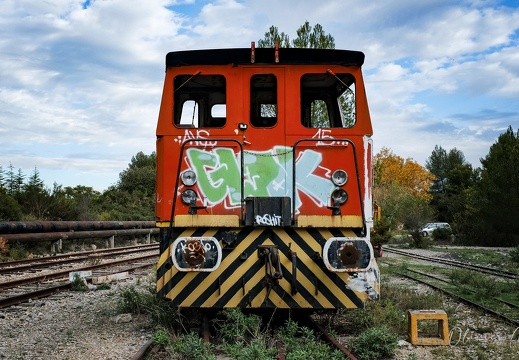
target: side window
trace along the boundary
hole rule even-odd
[[[251,117],[251,125],[255,127],[269,127],[274,126],[277,122],[277,80],[275,76],[271,74],[258,74],[251,77],[251,87],[250,91],[251,97],[251,107],[250,111]]]
[[[356,120],[355,103],[355,86],[354,77],[350,74],[343,74],[322,73],[320,74],[306,74],[301,77],[301,122],[305,127],[314,128],[332,128],[339,127],[348,128],[353,126]]]
[[[180,75],[174,78],[174,124],[181,127],[223,127],[226,122],[226,84],[225,77],[221,75],[204,75],[197,74],[193,75]]]

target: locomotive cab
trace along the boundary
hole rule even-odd
[[[313,49],[251,49],[187,50],[169,53],[166,58],[166,74],[157,130],[157,224],[161,229],[161,253],[157,273],[157,296],[173,301],[179,307],[211,308],[250,307],[329,309],[362,307],[365,301],[379,298],[380,278],[369,237],[372,224],[371,197],[372,130],[361,70],[365,55],[358,51]]]

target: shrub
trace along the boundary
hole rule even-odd
[[[512,262],[516,264],[519,264],[519,246],[514,249],[515,250],[510,251],[510,255],[509,253]]]
[[[9,249],[9,246],[7,242],[4,238],[0,236],[0,259],[4,258],[5,253],[6,255]]]
[[[87,289],[87,287],[84,282],[83,278],[77,273],[75,274],[74,275],[73,279],[71,282],[71,289],[75,291],[86,291]]]
[[[353,341],[352,350],[354,354],[358,356],[363,360],[390,358],[395,354],[397,346],[397,337],[385,327],[376,327],[368,329],[362,333]]]
[[[171,351],[179,355],[181,360],[216,360],[216,356],[212,354],[212,350],[210,344],[206,342],[195,333],[192,333],[185,335],[178,338],[174,341],[171,347]]]
[[[160,328],[162,329],[157,329],[152,335],[152,340],[154,344],[160,346],[165,347],[169,346],[171,342],[171,338],[169,333],[166,329]]]
[[[452,233],[450,229],[444,228],[437,228],[432,232],[432,236],[434,240],[439,241],[447,241],[451,240]]]

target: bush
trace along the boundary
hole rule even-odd
[[[172,352],[180,355],[180,359],[185,360],[216,360],[216,356],[212,354],[211,344],[206,342],[200,337],[194,333],[190,333],[190,334],[182,336],[176,339],[173,343],[171,347]]]
[[[437,228],[432,232],[432,236],[434,240],[439,241],[450,241],[451,239],[452,233],[450,229],[442,228]]]
[[[392,333],[385,327],[376,327],[368,329],[359,335],[353,342],[352,350],[355,355],[359,356],[361,360],[391,358],[395,353],[397,346],[397,339],[396,335]]]
[[[510,251],[510,255],[509,253],[512,262],[516,264],[519,264],[519,246],[514,249],[515,250]]]

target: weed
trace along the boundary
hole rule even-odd
[[[352,348],[353,353],[354,353],[364,360],[388,358],[392,357],[395,353],[397,346],[397,339],[396,335],[390,332],[387,327],[376,327],[368,329],[362,333],[353,341]]]
[[[171,343],[171,338],[169,333],[168,330],[162,328],[155,331],[152,335],[152,340],[154,344],[159,346],[166,347],[170,345]]]
[[[190,334],[182,336],[176,339],[170,347],[173,353],[180,355],[180,360],[216,360],[216,356],[212,354],[212,350],[210,344],[206,342],[195,333],[190,333]],[[249,358],[254,360],[254,357]]]
[[[97,290],[107,290],[111,288],[110,284],[106,283],[102,283],[97,285]]]
[[[286,359],[291,360],[318,359],[326,360],[333,359],[342,359],[344,358],[343,354],[337,351],[332,351],[330,347],[327,345],[318,341],[312,330],[308,328],[299,326],[292,320],[288,320],[284,326],[276,333],[277,337],[283,342],[284,346],[287,350]]]
[[[261,317],[252,314],[247,316],[242,313],[239,308],[230,308],[222,311],[221,313],[226,319],[225,321],[219,322],[218,326],[222,335],[223,340],[230,343],[239,338],[244,339],[258,336],[262,334],[261,327]]]
[[[87,286],[85,285],[84,280],[78,273],[75,273],[73,279],[70,284],[71,284],[71,289],[74,291],[85,291],[87,290]]]
[[[519,265],[519,246],[514,249],[515,250],[510,251],[509,255],[511,260],[514,264]]]
[[[267,342],[266,342],[264,337],[259,336],[246,341],[244,339],[239,337],[233,342],[224,344],[227,354],[234,359],[239,360],[247,360],[251,359],[262,360],[270,360],[275,356],[277,352],[276,348],[268,346]]]
[[[32,258],[32,254],[26,250],[23,244],[17,243],[15,243],[11,245],[8,253],[8,257],[13,260],[22,260]]]
[[[441,296],[434,292],[425,296],[417,293],[407,287],[390,285],[382,285],[381,293],[385,294],[382,300],[367,303],[365,309],[361,310],[347,310],[342,313],[348,323],[348,327],[355,332],[359,333],[372,327],[388,326],[391,332],[399,334],[407,334],[407,325],[406,312],[409,308],[414,310],[441,308],[442,304]]]
[[[177,309],[170,304],[170,303],[157,298],[151,289],[149,291],[143,290],[138,290],[135,286],[125,288],[119,295],[120,300],[117,306],[117,312],[120,313],[146,314],[150,315],[155,324],[167,328],[172,328],[179,323],[179,319],[171,314],[175,314]]]
[[[142,314],[146,312],[154,302],[155,298],[152,294],[137,290],[135,287],[126,287],[121,293],[121,301],[118,306],[118,311],[121,313],[125,313]]]
[[[1,256],[7,253],[9,249],[9,246],[6,239],[0,236],[0,256]]]

